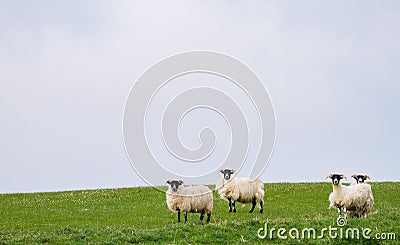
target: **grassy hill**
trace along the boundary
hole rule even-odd
[[[400,242],[400,183],[387,182],[383,183],[371,183],[375,199],[373,211],[367,219],[350,219],[343,228],[371,229],[371,239],[365,239],[360,232],[360,239],[330,238],[328,232],[323,233],[323,238],[305,238],[293,239],[289,236],[289,229],[297,229],[301,233],[303,228],[314,228],[319,237],[323,228],[341,228],[336,224],[337,210],[328,209],[328,197],[332,187],[330,183],[274,183],[265,185],[265,198],[264,213],[260,214],[257,208],[253,214],[248,213],[250,205],[243,206],[237,203],[237,213],[228,213],[228,204],[214,193],[214,209],[210,224],[200,223],[198,214],[188,214],[188,223],[177,223],[177,215],[167,209],[164,193],[151,187],[45,193],[21,194],[8,194],[0,195],[0,244],[128,244],[199,244],[203,243],[216,244],[236,244],[240,243],[255,244],[319,244],[324,243],[347,244],[376,244],[378,240],[374,239],[376,234],[388,237],[388,233],[394,233],[397,240],[385,240],[384,244],[389,243],[394,244]],[[265,240],[258,238],[257,233],[268,221],[268,235]],[[285,228],[287,239],[281,239],[276,235],[279,228]],[[269,233],[274,227],[272,240]],[[294,237],[297,233],[291,233]]]

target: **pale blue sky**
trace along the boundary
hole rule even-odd
[[[122,137],[122,119],[125,100],[134,81],[150,66],[161,59],[180,52],[194,50],[212,50],[228,54],[241,60],[251,67],[263,81],[275,106],[277,129],[276,147],[269,165],[262,178],[265,182],[288,181],[322,181],[329,172],[342,172],[347,175],[360,172],[368,173],[374,181],[399,180],[400,144],[400,3],[396,1],[335,1],[335,4],[321,1],[153,1],[0,1],[0,107],[1,111],[0,130],[0,192],[21,192],[120,187],[144,184],[132,169],[125,153]]]

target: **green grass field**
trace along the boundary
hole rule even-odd
[[[383,244],[393,244],[400,243],[400,183],[387,182],[383,183],[371,183],[375,199],[373,211],[367,219],[350,219],[344,228],[371,228],[370,239],[364,239],[360,233],[360,240],[340,238],[332,239],[326,231],[322,239],[305,238],[290,239],[288,231],[295,227],[301,234],[302,228],[315,228],[318,237],[323,228],[336,227],[337,211],[328,208],[328,196],[332,188],[330,183],[274,183],[265,185],[265,198],[264,213],[260,214],[257,208],[253,214],[248,213],[250,205],[243,206],[237,203],[237,213],[228,213],[228,204],[214,193],[214,207],[210,225],[200,223],[198,214],[188,214],[188,223],[177,223],[177,215],[168,210],[165,200],[165,193],[150,187],[46,193],[20,194],[0,194],[0,244],[178,244],[236,244],[240,243],[255,244],[318,244],[330,243],[339,244],[376,244],[379,240],[373,239],[376,234],[387,236],[386,233],[395,233],[396,240],[379,241]],[[268,233],[274,226],[273,238],[260,239],[257,235],[258,229],[263,228],[268,221]],[[278,239],[276,230],[285,227],[287,239]]]

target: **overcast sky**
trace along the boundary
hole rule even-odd
[[[276,116],[277,133],[275,149],[267,169],[261,177],[266,182],[291,181],[322,181],[330,172],[342,172],[346,175],[362,172],[369,174],[373,181],[400,181],[400,143],[400,3],[396,1],[337,1],[333,4],[324,1],[68,1],[0,1],[0,186],[0,192],[22,192],[101,188],[126,187],[144,184],[133,170],[124,150],[122,131],[123,112],[126,99],[133,84],[144,71],[159,60],[180,52],[195,50],[211,50],[228,54],[244,62],[255,71],[264,83],[274,104]]]

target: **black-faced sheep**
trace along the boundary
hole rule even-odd
[[[222,198],[228,200],[229,204],[229,212],[236,212],[235,202],[239,202],[244,204],[247,203],[252,203],[252,206],[249,212],[252,213],[257,203],[261,204],[260,205],[260,213],[263,213],[264,183],[260,179],[256,179],[231,177],[231,175],[236,171],[228,169],[219,171],[223,174],[223,178],[220,181],[216,186],[216,189],[221,197]]]
[[[370,185],[365,183],[361,183],[354,186],[349,186],[348,191],[342,203],[345,212],[347,217],[366,218],[372,209],[374,202],[372,191]]]
[[[342,174],[331,174],[326,177],[326,179],[329,178],[332,180],[333,188],[333,192],[329,194],[329,199],[330,203],[329,208],[338,208],[338,209],[339,216],[342,210],[342,202],[346,193],[346,189],[347,187],[342,185],[340,182],[342,179],[346,179],[346,177]]]
[[[356,181],[351,184],[352,185],[363,183],[367,180],[370,180],[370,176],[369,176],[365,174],[354,174],[350,177],[352,178]]]
[[[201,186],[189,186],[187,187],[183,186],[183,181],[169,180],[166,182],[169,186],[166,195],[166,201],[169,209],[174,212],[178,212],[178,222],[180,222],[180,213],[183,212],[184,214],[185,222],[187,222],[187,213],[200,213],[200,220],[202,221],[204,217],[205,213],[207,213],[207,223],[211,222],[210,221],[211,214],[213,207],[213,198],[212,191],[208,187],[200,185]]]
[[[374,201],[370,185],[364,183],[351,186],[345,186],[340,183],[340,180],[346,177],[342,174],[331,174],[326,177],[332,179],[333,187],[333,192],[329,196],[330,205],[329,208],[338,208],[339,216],[343,208],[343,211],[346,217],[361,217],[365,218],[372,208]]]

